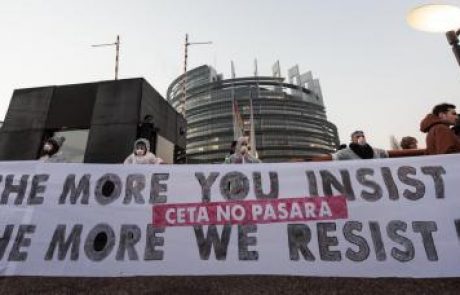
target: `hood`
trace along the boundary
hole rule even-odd
[[[437,116],[433,114],[429,114],[421,121],[420,126],[420,131],[427,133],[431,127],[435,126],[433,125],[441,124],[450,125],[449,122],[445,121],[441,119]]]
[[[52,145],[53,147],[54,148],[50,151],[46,151],[42,150],[42,155],[48,155],[50,156],[55,154],[59,151],[63,144],[65,140],[65,137],[59,136],[55,137],[48,138],[45,142],[45,144],[48,143]]]
[[[238,138],[235,148],[235,153],[237,154],[241,154],[241,150],[242,144],[245,140],[247,143],[247,138],[243,136],[242,136]]]
[[[147,152],[150,152],[150,143],[147,139],[143,138],[141,138],[137,139],[134,143],[133,148],[133,152],[135,151],[136,147],[137,144],[140,143],[144,143],[147,149]]]

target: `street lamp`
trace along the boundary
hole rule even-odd
[[[440,4],[426,4],[412,9],[407,16],[407,21],[409,25],[418,30],[429,32],[441,33],[440,32],[447,34],[446,35],[448,42],[452,47],[453,52],[459,65],[460,65],[460,46],[459,42],[460,28],[460,8],[452,5]]]

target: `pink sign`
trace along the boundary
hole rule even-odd
[[[158,226],[180,226],[234,224],[256,224],[282,222],[324,220],[346,219],[348,216],[346,197],[342,196],[332,196],[330,197],[312,197],[290,198],[267,200],[235,201],[222,202],[194,203],[160,204],[153,206],[153,225]]]

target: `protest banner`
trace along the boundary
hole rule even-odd
[[[49,276],[94,277],[180,275],[280,275],[344,277],[455,277],[460,276],[460,196],[460,155],[333,162],[236,165],[135,165],[49,164],[33,161],[0,163],[0,268],[2,276]]]

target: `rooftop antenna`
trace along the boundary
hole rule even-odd
[[[118,80],[119,64],[119,56],[120,42],[120,38],[118,34],[116,40],[114,43],[100,44],[92,45],[92,47],[99,47],[114,46],[116,47],[116,51],[115,66],[115,80]]]

